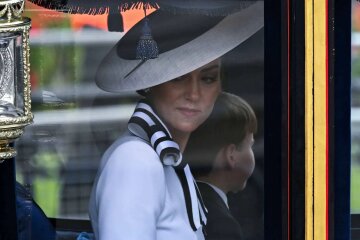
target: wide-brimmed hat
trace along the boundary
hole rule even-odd
[[[200,14],[174,14],[168,11],[164,11],[160,9],[149,15],[147,20],[151,26],[151,31],[153,39],[157,42],[159,53],[158,57],[146,60],[136,59],[136,48],[144,25],[143,20],[138,23],[125,34],[102,61],[96,73],[96,84],[102,89],[109,92],[120,92],[144,89],[150,87],[161,84],[186,74],[203,66],[220,57],[246,40],[263,27],[263,1],[254,1],[246,7],[228,16],[211,16]]]

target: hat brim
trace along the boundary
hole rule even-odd
[[[259,1],[248,7],[247,8],[226,17],[209,30],[192,40],[174,49],[161,53],[157,58],[148,60],[139,66],[142,60],[132,60],[121,58],[117,53],[117,46],[113,47],[109,53],[102,61],[96,73],[96,83],[98,87],[106,91],[115,93],[127,91],[134,91],[150,87],[161,84],[186,74],[207,64],[220,57],[246,40],[263,27],[263,2]]]
[[[193,0],[189,1],[169,0],[157,0],[161,9],[171,12],[175,14],[179,13],[192,14],[200,14],[212,16],[227,16],[238,11],[248,7],[250,5],[258,0]]]

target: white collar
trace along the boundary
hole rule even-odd
[[[201,181],[197,181],[203,183],[204,183],[208,185],[213,188],[215,192],[219,195],[224,202],[228,209],[229,209],[228,203],[228,199],[224,191],[221,190],[221,189],[214,185],[207,182]]]

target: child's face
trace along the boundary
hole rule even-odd
[[[237,160],[236,165],[235,164],[238,174],[238,180],[239,186],[238,184],[239,189],[235,189],[235,192],[244,189],[246,185],[248,179],[252,174],[254,170],[255,166],[255,159],[254,154],[252,149],[253,143],[254,145],[253,133],[248,133],[245,138],[241,143],[236,150],[236,152],[235,156]]]

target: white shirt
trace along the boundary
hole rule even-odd
[[[204,239],[201,228],[194,232],[189,223],[182,186],[172,166],[163,166],[157,154],[149,144],[127,133],[119,139],[107,150],[102,159],[99,171],[92,190],[89,207],[90,217],[95,235],[97,240],[185,240],[200,240]]]
[[[228,208],[229,208],[227,195],[226,195],[224,191],[221,190],[221,189],[214,185],[207,182],[201,181],[197,181],[200,182],[204,183],[206,184],[213,188],[215,192],[219,195],[224,202],[227,207]]]

